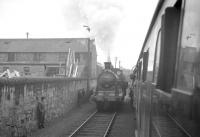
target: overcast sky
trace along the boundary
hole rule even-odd
[[[101,62],[106,61],[108,53],[111,55],[111,59],[113,62],[114,57],[118,57],[123,67],[132,68],[135,64],[139,54],[151,20],[158,1],[159,0],[0,0],[0,38],[26,38],[26,32],[30,33],[30,38],[60,38],[83,37],[88,37],[95,38],[98,51],[98,61]],[[92,29],[89,34],[83,26],[84,25],[88,25]]]

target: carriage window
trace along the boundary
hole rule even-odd
[[[142,80],[145,81],[146,81],[147,75],[148,62],[149,56],[149,50],[147,50],[147,51],[143,53],[143,68],[142,72],[143,70],[142,75]]]
[[[183,27],[181,45],[180,53],[179,60],[180,58],[178,69],[178,73],[177,80],[178,78],[177,87],[180,89],[190,92],[195,88],[199,88],[200,86],[200,20],[199,16],[200,10],[199,5],[200,7],[200,1],[198,0],[191,0],[186,2],[185,12],[184,16]]]
[[[138,71],[139,69],[138,74],[138,80],[141,80],[142,76],[142,72],[141,74],[142,70],[142,61],[140,61],[138,67]]]
[[[161,29],[160,29],[157,36],[156,46],[155,55],[154,65],[153,78],[153,82],[157,83],[155,82],[157,82],[157,78],[159,66],[160,56],[160,51],[161,37]]]
[[[161,37],[161,42],[160,57],[158,73],[157,80],[157,88],[167,92],[170,92],[172,87],[173,87],[174,81],[175,68],[176,60],[177,41],[178,39],[179,22],[180,16],[180,9],[179,9],[175,7],[170,7],[165,10],[165,14],[162,17]]]

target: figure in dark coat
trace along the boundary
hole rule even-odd
[[[81,107],[81,104],[82,92],[81,90],[78,91],[77,100],[77,106],[80,107]]]
[[[45,114],[44,98],[45,97],[41,97],[41,101],[40,99],[37,103],[37,117],[38,127],[39,129],[44,128]]]
[[[123,81],[122,84],[122,88],[123,98],[123,100],[126,94],[126,91],[128,87],[128,82]]]

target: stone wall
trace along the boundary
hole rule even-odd
[[[40,98],[41,96],[45,96],[45,108],[46,112],[45,119],[46,121],[50,121],[57,117],[61,116],[67,112],[76,105],[77,101],[77,91],[84,89],[86,92],[87,86],[87,79],[76,79],[54,78],[15,78],[13,79],[6,79],[0,80],[0,136],[3,137],[20,136],[24,135],[26,136],[33,130],[37,128],[36,107],[37,102],[36,98]],[[90,84],[94,86],[94,80],[91,80],[93,84]]]

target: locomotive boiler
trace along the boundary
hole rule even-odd
[[[123,100],[123,98],[125,94],[125,79],[122,70],[115,68],[112,67],[111,62],[105,62],[105,69],[98,75],[97,82],[97,88],[95,93],[93,97],[94,97],[94,101],[96,102],[97,109],[100,110],[104,110],[111,107],[112,108],[116,109],[119,107]]]

